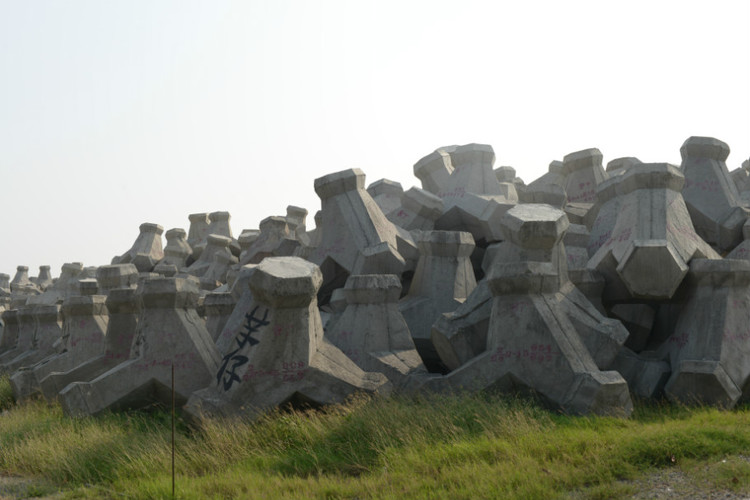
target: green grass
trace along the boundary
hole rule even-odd
[[[750,465],[737,457],[750,451],[750,411],[746,408],[726,412],[710,408],[692,409],[669,405],[637,404],[634,416],[628,420],[606,417],[572,417],[551,413],[528,401],[481,395],[464,395],[453,397],[374,399],[362,397],[324,411],[275,411],[254,422],[239,419],[207,420],[198,430],[179,423],[176,442],[177,498],[556,498],[570,491],[583,498],[614,498],[634,492],[627,482],[659,469],[679,467],[710,482],[711,487],[745,492],[750,484]],[[155,411],[105,415],[99,418],[71,419],[64,417],[60,408],[38,401],[16,405],[7,397],[7,378],[0,380],[0,404],[11,408],[0,416],[0,474],[41,478],[63,490],[68,498],[171,498],[170,421],[167,413]]]

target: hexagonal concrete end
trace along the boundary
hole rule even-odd
[[[640,189],[668,189],[679,192],[682,191],[685,182],[685,178],[679,168],[673,165],[666,163],[643,163],[633,165],[622,175],[618,177],[616,181],[617,187],[617,194],[624,195]]]
[[[563,172],[563,162],[558,160],[555,160],[551,161],[548,167],[548,172],[553,173],[558,173],[562,174]]]
[[[485,165],[491,168],[495,161],[495,154],[493,148],[489,145],[472,143],[467,145],[457,146],[454,150],[450,152],[451,161],[453,168],[460,168],[466,166],[480,166]]]
[[[265,303],[273,308],[293,308],[306,307],[315,297],[322,283],[322,274],[318,266],[298,257],[267,257],[259,264],[249,279],[249,285],[254,297],[258,300]]]
[[[634,165],[642,163],[638,158],[632,157],[623,157],[614,159],[607,163],[606,171],[611,173],[617,171],[624,170]]]
[[[398,182],[387,179],[381,179],[370,184],[366,189],[369,194],[374,197],[383,194],[399,196],[403,194],[403,190],[402,185]]]
[[[449,147],[440,148],[422,158],[414,164],[413,171],[414,175],[421,180],[431,175],[434,171],[442,169],[447,172],[451,166],[451,161],[449,152],[456,148],[454,146],[447,146]]]
[[[563,159],[563,168],[564,172],[568,173],[585,168],[598,166],[601,167],[603,158],[601,151],[596,148],[590,148],[566,155]]]
[[[616,271],[632,296],[636,298],[659,300],[670,299],[687,273],[689,268],[674,248],[671,243],[666,240],[634,240],[628,248],[617,266]]]
[[[507,239],[524,248],[535,249],[549,249],[559,242],[569,226],[569,222],[565,213],[561,210],[545,204],[522,204],[512,208],[505,213],[501,220],[503,231]]]
[[[142,303],[144,308],[153,309],[178,308],[176,309],[194,308],[197,306],[199,294],[198,286],[191,280],[177,277],[169,278],[160,276],[147,279],[143,282],[141,292]]]
[[[702,158],[711,159],[719,161],[725,161],[730,153],[730,149],[728,145],[722,141],[711,137],[692,136],[687,139],[680,148],[680,151],[683,161],[688,158]]]
[[[434,230],[432,231],[422,231],[417,234],[416,238],[420,253],[423,255],[428,255],[450,257],[467,257],[471,255],[475,247],[475,241],[471,233],[460,231],[446,231]]]
[[[703,360],[682,360],[665,387],[665,393],[669,399],[686,404],[706,404],[728,408],[733,407],[742,394],[740,390],[728,375],[719,362]]]
[[[496,177],[499,182],[513,182],[516,177],[516,172],[514,168],[510,166],[501,166],[494,170]]]
[[[365,181],[365,175],[363,171],[359,169],[350,169],[334,173],[315,179],[314,184],[315,193],[323,200],[339,194],[359,189],[364,189]]]

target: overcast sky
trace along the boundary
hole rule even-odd
[[[356,166],[367,174],[367,184],[385,177],[400,182],[405,189],[419,184],[412,171],[414,163],[440,146],[478,142],[492,145],[498,158],[494,166],[511,165],[527,183],[546,172],[549,162],[584,148],[599,147],[607,160],[634,155],[643,161],[680,163],[679,147],[691,135],[713,136],[730,144],[729,169],[735,169],[750,156],[750,0],[676,1],[420,1],[412,0],[204,1],[0,0],[0,208],[4,221],[0,235],[0,271],[13,276],[17,265],[29,265],[32,277],[43,263],[57,276],[64,261],[103,266],[132,246],[142,222],[188,229],[190,212],[230,211],[235,236],[270,215],[284,215],[288,204],[309,209],[308,226],[321,203],[313,191],[314,178]]]

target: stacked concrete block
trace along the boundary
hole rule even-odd
[[[238,263],[238,258],[231,253],[223,252],[216,252],[211,263],[206,271],[200,279],[201,288],[205,290],[214,290],[226,282],[229,270]]]
[[[563,160],[564,187],[567,195],[567,203],[576,203],[593,204],[596,199],[597,186],[607,179],[607,174],[602,165],[603,154],[596,148],[591,148],[566,155]]]
[[[187,241],[192,250],[192,255],[190,259],[188,259],[188,265],[193,261],[198,259],[206,245],[206,239],[209,234],[209,224],[208,213],[195,213],[188,216],[190,223],[188,232]]]
[[[134,288],[137,286],[139,274],[137,268],[132,264],[114,264],[116,265],[101,266],[97,269],[96,280],[99,285],[99,292],[103,295],[108,295],[111,290],[122,288]]]
[[[248,248],[244,250],[239,261],[240,266],[250,264],[257,264],[267,257],[278,256],[292,256],[300,245],[293,230],[290,227],[287,218],[278,216],[272,216],[264,219],[259,223],[260,230],[259,234]]]
[[[164,258],[155,266],[154,271],[160,274],[172,276],[188,265],[193,253],[192,249],[187,240],[185,230],[180,228],[173,228],[166,232],[167,245],[164,248]]]
[[[9,284],[10,289],[12,294],[21,295],[35,295],[40,293],[39,287],[30,280],[28,273],[28,266],[17,266],[16,274]]]
[[[471,232],[476,241],[499,241],[501,237],[497,230],[497,223],[504,213],[519,201],[514,187],[510,189],[511,183],[500,184],[492,168],[495,156],[491,146],[478,144],[461,145],[441,148],[421,159],[414,166],[414,174],[422,183],[422,188],[442,198],[444,205],[444,213],[436,223],[435,228],[446,230],[459,230]]]
[[[238,242],[240,246],[241,251],[239,259],[242,261],[244,257],[246,252],[257,239],[260,235],[260,229],[244,229],[241,233],[238,238]]]
[[[68,297],[62,304],[63,325],[62,338],[64,345],[64,351],[50,356],[30,367],[18,370],[11,378],[11,383],[16,400],[21,400],[35,393],[40,391],[40,381],[50,373],[70,370],[103,352],[108,320],[108,314],[105,304],[106,297],[102,295]]]
[[[738,245],[730,252],[726,255],[726,259],[746,260],[750,260],[750,219],[743,224],[743,241]]]
[[[398,212],[402,207],[402,199],[404,191],[400,183],[386,179],[381,179],[374,182],[367,187],[367,191],[388,219],[395,223],[392,219],[392,214]]]
[[[234,239],[230,224],[231,216],[229,212],[223,211],[216,211],[208,214],[209,223],[208,230],[209,235],[213,234],[228,237],[231,241],[229,247],[232,253],[235,257],[239,257],[240,253],[240,247],[238,241]]]
[[[16,348],[18,341],[19,326],[18,325],[18,311],[15,309],[9,309],[7,310],[3,310],[0,316],[0,323],[2,323],[2,335],[0,335],[0,365],[2,365],[3,357],[6,353]]]
[[[175,401],[182,405],[192,392],[209,384],[219,367],[220,359],[209,333],[195,310],[199,292],[198,288],[191,280],[180,278],[165,278],[159,277],[145,281],[141,290],[142,310],[129,359],[89,382],[74,382],[60,392],[60,398],[64,411],[70,415],[95,415],[107,409],[142,407],[158,402],[167,404],[171,403],[172,367],[174,372]]]
[[[253,298],[243,311],[245,320],[232,338],[221,337],[222,361],[211,382],[206,388],[193,394],[185,409],[190,415],[198,417],[204,414],[241,414],[252,416],[265,409],[288,403],[319,404],[337,403],[356,391],[387,392],[391,386],[384,375],[377,373],[365,373],[340,350],[325,340],[315,297],[323,280],[319,267],[296,257],[270,257],[260,263],[248,279]]]
[[[586,269],[589,258],[587,247],[589,242],[590,234],[585,225],[575,224],[570,224],[564,236],[563,241],[565,248],[567,259],[567,266],[569,271],[576,270]]]
[[[120,256],[113,258],[111,264],[120,264],[133,263],[140,272],[151,272],[153,269],[164,257],[162,240],[163,227],[157,224],[149,223],[144,223],[139,226],[140,233],[133,245],[127,252]]]
[[[395,388],[406,388],[418,375],[425,375],[427,371],[417,350],[406,322],[399,310],[398,302],[401,292],[401,283],[396,275],[354,275],[349,277],[343,291],[346,302],[345,308],[335,324],[325,330],[325,338],[338,348],[365,372],[380,372],[387,376]]]
[[[199,278],[203,277],[216,259],[216,254],[223,254],[228,260],[233,257],[230,247],[232,239],[229,237],[211,234],[206,239],[206,245],[198,258],[189,266],[182,270],[183,273]]]
[[[638,158],[632,157],[623,157],[614,159],[607,163],[606,170],[607,175],[610,177],[621,175],[625,173],[627,169],[634,165],[642,163]]]
[[[57,399],[59,392],[72,382],[83,381],[90,381],[129,359],[132,342],[137,326],[141,308],[140,297],[132,286],[110,290],[107,295],[105,304],[108,314],[103,350],[89,359],[66,371],[51,372],[39,381],[41,390],[45,398],[49,401]]]
[[[681,171],[685,177],[685,184],[682,192],[696,231],[705,241],[723,251],[729,251],[742,241],[742,226],[748,217],[748,209],[741,206],[741,201],[735,185],[729,175],[725,161],[729,154],[729,147],[726,143],[710,137],[689,137],[680,149],[682,157]]]
[[[609,237],[590,259],[588,267],[603,273],[607,283],[604,292],[604,302],[628,301],[632,299],[669,300],[686,275],[689,261],[694,258],[719,258],[718,254],[696,234],[686,206],[680,193],[685,179],[677,168],[668,164],[635,164],[623,175],[616,177],[615,188],[618,198],[617,217]]]
[[[730,172],[730,176],[738,192],[740,202],[746,206],[750,205],[750,159],[744,161],[741,167]]]
[[[315,190],[322,202],[322,213],[320,243],[307,259],[321,267],[324,280],[319,298],[322,306],[327,303],[333,290],[344,286],[349,274],[371,274],[375,273],[400,275],[406,266],[406,259],[398,249],[405,244],[405,235],[400,233],[395,225],[388,220],[369,194],[364,188],[365,175],[360,169],[350,169],[315,179]]]
[[[571,314],[569,304],[557,297],[569,283],[564,271],[565,263],[561,241],[568,222],[564,212],[545,205],[520,205],[506,214],[501,223],[508,238],[505,253],[509,259],[496,260],[488,280],[493,299],[486,351],[443,378],[427,383],[434,390],[532,390],[554,405],[568,412],[628,415],[633,408],[626,382],[617,372],[600,370],[569,318]]]
[[[39,269],[39,273],[37,277],[31,279],[39,288],[42,291],[46,290],[50,286],[53,284],[53,279],[50,272],[50,265],[42,265]]]
[[[672,373],[664,389],[668,398],[685,403],[702,403],[731,408],[742,398],[750,398],[750,335],[748,328],[748,318],[750,314],[750,262],[735,260],[694,260],[690,265],[688,280],[688,299],[677,322],[674,332],[663,345],[661,352],[667,353],[672,369]]]
[[[207,294],[204,299],[204,309],[206,321],[206,327],[214,341],[218,338],[225,326],[237,303],[237,299],[231,292],[213,292]]]
[[[288,205],[286,210],[287,210],[286,220],[290,230],[294,235],[294,237],[301,245],[308,246],[310,245],[310,238],[307,233],[306,226],[306,219],[308,212],[305,208],[292,205]]]
[[[548,185],[556,185],[562,187],[565,185],[565,179],[563,162],[558,160],[553,160],[548,167],[548,172],[527,185],[525,191],[535,186]]]
[[[476,286],[476,282],[470,257],[475,246],[473,236],[467,232],[445,231],[426,231],[417,233],[417,240],[420,252],[420,258],[408,294],[399,302],[399,309],[405,319],[418,350],[428,368],[432,371],[441,371],[440,359],[431,339],[432,325],[445,313],[453,311],[464,302]]]
[[[409,231],[418,230],[428,231],[434,229],[435,224],[442,214],[444,206],[443,201],[437,196],[425,190],[414,187],[403,193],[401,200],[401,204],[398,210],[392,211],[386,215],[388,219],[396,225]]]
[[[16,356],[6,361],[4,355],[4,363],[0,369],[10,374],[23,367],[30,366],[61,350],[60,342],[62,337],[62,317],[60,305],[41,305],[26,305],[19,308],[18,318],[19,326],[19,341],[16,348]]]
[[[10,277],[8,274],[4,273],[0,273],[0,291],[1,291],[6,294],[10,294]]]

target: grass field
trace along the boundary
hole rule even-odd
[[[563,416],[543,409],[529,401],[484,395],[465,395],[456,397],[374,399],[362,397],[324,411],[276,411],[254,422],[237,419],[209,420],[196,430],[178,421],[176,440],[176,498],[526,498],[618,498],[631,496],[640,488],[638,480],[661,470],[672,469],[695,475],[705,491],[750,492],[750,463],[742,458],[750,453],[750,411],[746,406],[729,412],[706,407],[693,409],[664,404],[637,404],[632,419]],[[62,491],[62,498],[171,498],[171,426],[169,413],[157,409],[82,419],[65,418],[59,406],[37,401],[15,405],[7,378],[0,378],[0,473],[37,479],[30,494],[40,496]]]

